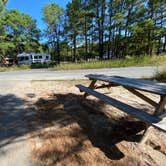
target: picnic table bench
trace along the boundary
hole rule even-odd
[[[123,77],[115,76],[110,76],[102,75],[90,74],[85,76],[91,80],[89,87],[86,87],[82,85],[76,85],[80,90],[81,91],[85,92],[84,97],[89,96],[87,95],[92,95],[109,104],[117,108],[146,123],[146,127],[142,141],[141,140],[142,143],[146,141],[148,134],[149,127],[152,126],[157,128],[165,132],[166,132],[166,111],[165,107],[166,103],[166,84],[147,80],[132,78]],[[155,111],[151,114],[122,102],[109,96],[107,96],[99,92],[94,90],[94,89],[107,88],[113,87],[116,86],[121,86],[123,87],[138,97],[155,107]],[[159,102],[154,101],[148,97],[141,93],[143,91],[158,95],[160,96],[160,98]],[[97,81],[104,82],[103,84],[97,86],[96,83]]]

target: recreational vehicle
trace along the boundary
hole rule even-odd
[[[17,56],[18,64],[29,64],[42,63],[46,63],[50,61],[51,61],[51,56],[47,54],[41,54],[29,53],[31,54],[25,53],[21,53],[23,54],[18,54]]]

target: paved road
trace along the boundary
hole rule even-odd
[[[84,75],[89,74],[98,74],[115,75],[133,77],[137,78],[146,77],[150,77],[154,75],[157,71],[163,70],[164,67],[129,67],[125,68],[118,68],[98,69],[94,69],[80,70],[76,70],[56,71],[52,71],[45,69],[36,69],[20,71],[8,72],[1,72],[0,75],[0,81],[15,80],[22,80],[26,81],[37,80],[64,80],[81,79],[85,79]]]

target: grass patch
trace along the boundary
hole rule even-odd
[[[14,71],[25,70],[30,69],[30,65],[19,65],[21,66],[16,66],[4,67],[0,67],[0,72],[5,72]]]
[[[99,61],[95,61],[80,63],[67,63],[65,64],[61,63],[60,65],[56,65],[55,62],[53,62],[45,64],[39,64],[25,65],[6,67],[0,67],[0,72],[11,71],[16,71],[20,70],[33,69],[48,68],[52,70],[66,70],[85,69],[89,69],[108,68],[124,67],[137,66],[166,66],[166,55],[161,55],[163,56],[147,56],[133,57],[129,57],[129,56],[124,59],[107,60]]]
[[[15,71],[23,70],[32,69],[36,69],[47,68],[51,68],[55,66],[56,65],[55,62],[50,62],[52,63],[46,63],[44,64],[40,63],[29,65],[21,65],[15,66],[17,65],[6,67],[0,67],[0,72],[4,72]]]
[[[162,55],[164,56],[155,56],[149,57],[151,56],[132,57],[128,57],[124,59],[109,60],[101,61],[96,61],[80,63],[73,63],[61,64],[52,68],[52,70],[60,70],[83,69],[87,69],[104,68],[112,68],[121,67],[138,66],[162,66],[166,65],[166,55]]]

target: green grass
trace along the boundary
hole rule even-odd
[[[43,64],[25,65],[16,66],[6,67],[0,67],[0,72],[9,71],[13,71],[30,69],[43,68],[48,68],[51,70],[68,70],[81,69],[85,69],[104,68],[110,68],[121,67],[140,66],[166,66],[166,55],[161,55],[163,56],[151,56],[153,57],[148,56],[134,57],[129,57],[129,56],[125,59],[107,60],[99,61],[95,61],[80,63],[65,63],[67,64],[62,63],[59,65],[55,65],[55,63]]]
[[[11,71],[17,71],[21,70],[34,69],[49,68],[56,66],[55,65],[55,63],[51,62],[52,63],[43,64],[37,63],[39,64],[25,65],[21,65],[15,66],[17,65],[6,67],[0,67],[0,72]]]
[[[0,67],[0,72],[5,72],[14,71],[25,70],[30,69],[30,66],[28,65],[22,65],[20,66],[16,66],[4,67]]]
[[[85,69],[102,68],[110,68],[121,67],[138,66],[162,66],[166,65],[166,55],[162,55],[164,56],[155,56],[149,57],[151,56],[132,57],[128,57],[125,59],[108,60],[102,61],[97,61],[81,63],[73,63],[61,64],[52,68],[52,70],[63,70],[80,69]]]

